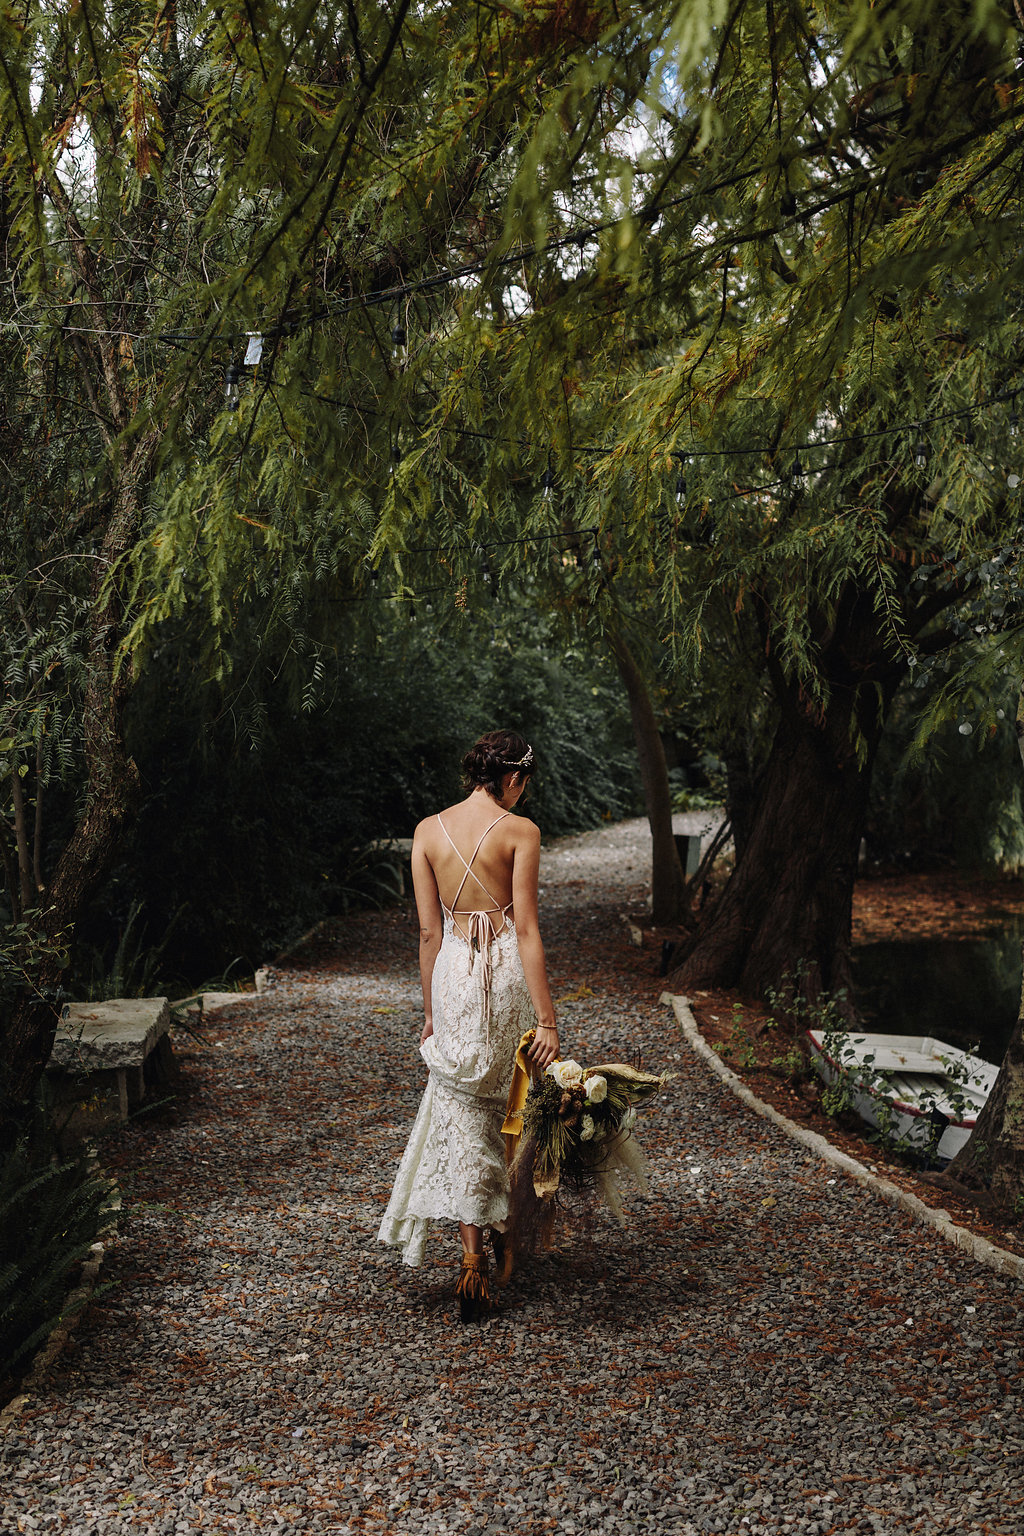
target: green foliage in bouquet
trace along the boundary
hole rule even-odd
[[[585,1070],[572,1060],[553,1063],[528,1096],[524,1112],[524,1138],[535,1146],[534,1183],[554,1177],[556,1187],[563,1179],[586,1186],[604,1163],[619,1139],[632,1131],[638,1106],[653,1097],[665,1080],[664,1075],[649,1074],[625,1064],[608,1064]]]

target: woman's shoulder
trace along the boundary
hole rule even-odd
[[[443,837],[443,826],[458,827],[461,820],[460,812],[464,809],[464,802],[458,802],[445,807],[439,812],[430,814],[418,822],[414,830],[414,840],[421,841],[425,838]]]
[[[434,813],[419,820],[414,829],[414,842],[421,843],[424,839],[435,835],[438,829],[438,815]]]
[[[506,826],[512,835],[525,843],[540,842],[540,830],[537,824],[524,815],[517,814],[508,816]]]

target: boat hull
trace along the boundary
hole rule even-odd
[[[821,1031],[807,1031],[809,1048],[819,1075],[829,1084],[845,1075],[853,1109],[865,1123],[885,1135],[888,1140],[944,1162],[951,1160],[966,1144],[997,1074],[997,1068],[931,1037],[910,1037],[849,1033],[836,1040],[838,1059],[825,1047]],[[966,1076],[966,1082],[950,1076],[950,1065]]]

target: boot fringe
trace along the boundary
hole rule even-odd
[[[480,1314],[490,1310],[491,1304],[487,1258],[485,1253],[476,1254],[464,1251],[455,1294],[460,1303],[460,1312],[463,1321],[470,1321]]]

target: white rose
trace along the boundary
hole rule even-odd
[[[585,1079],[584,1086],[588,1102],[596,1104],[602,1102],[607,1096],[607,1079],[600,1075],[595,1075]]]
[[[589,1115],[584,1114],[582,1118],[580,1134],[581,1141],[587,1141],[593,1138],[596,1128],[596,1124],[593,1118]]]
[[[551,1075],[563,1090],[569,1089],[582,1081],[582,1068],[575,1060],[553,1061],[546,1069],[546,1075]]]

